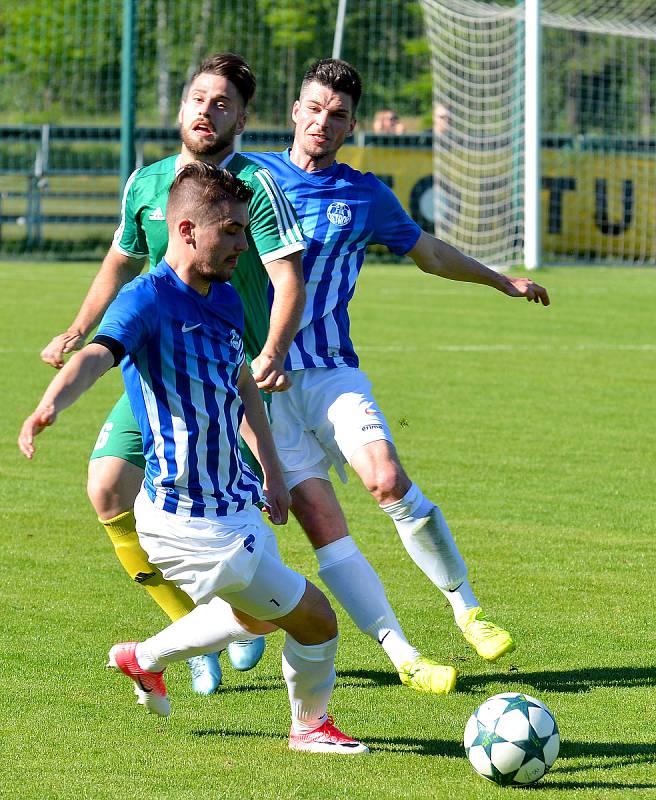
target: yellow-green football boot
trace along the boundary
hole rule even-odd
[[[399,676],[402,684],[418,691],[437,694],[447,694],[455,688],[457,677],[457,671],[454,667],[440,665],[422,656],[400,665]]]
[[[490,662],[494,662],[502,656],[515,650],[515,644],[509,632],[486,619],[480,607],[476,607],[468,610],[458,618],[457,623],[462,632],[465,639],[476,651],[480,657]]]

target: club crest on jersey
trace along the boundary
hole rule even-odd
[[[326,213],[328,218],[331,223],[337,226],[342,227],[348,224],[352,218],[352,214],[349,206],[344,202],[338,201],[330,204]]]

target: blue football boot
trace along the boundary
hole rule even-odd
[[[218,688],[221,683],[222,676],[222,672],[219,660],[219,654],[213,653],[189,658],[186,662],[191,672],[192,680],[192,688],[194,692],[203,695],[208,695],[214,693]]]
[[[247,671],[255,667],[264,653],[265,647],[265,640],[263,636],[260,636],[255,639],[235,641],[229,644],[227,649],[229,657],[233,667],[237,670],[242,671]]]

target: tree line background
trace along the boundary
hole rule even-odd
[[[135,54],[138,126],[172,126],[181,91],[188,76],[203,55],[227,49],[242,54],[252,66],[259,81],[250,127],[288,127],[290,106],[296,95],[301,74],[314,59],[331,55],[337,3],[332,0],[140,0],[137,4],[137,45]],[[4,124],[119,124],[122,0],[22,0],[0,17],[0,100]],[[544,27],[543,130],[552,133],[652,136],[656,101],[656,59],[653,33],[623,37],[599,34],[591,30],[572,30]],[[352,0],[348,5],[342,56],[361,69],[366,87],[359,115],[366,126],[377,108],[392,106],[405,120],[409,131],[430,129],[432,92],[429,50],[424,34],[421,4],[413,0]],[[623,20],[638,24],[646,19],[644,0],[617,0]],[[557,0],[562,13],[581,11],[581,2]]]

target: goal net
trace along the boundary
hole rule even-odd
[[[557,264],[571,261],[656,262],[656,80],[656,7],[651,0],[578,0],[543,0],[541,18],[542,39],[541,84],[541,229],[544,260]],[[436,231],[443,238],[489,264],[508,265],[522,263],[524,236],[524,4],[478,2],[474,0],[421,0],[430,48],[434,107],[434,179],[433,208]]]

